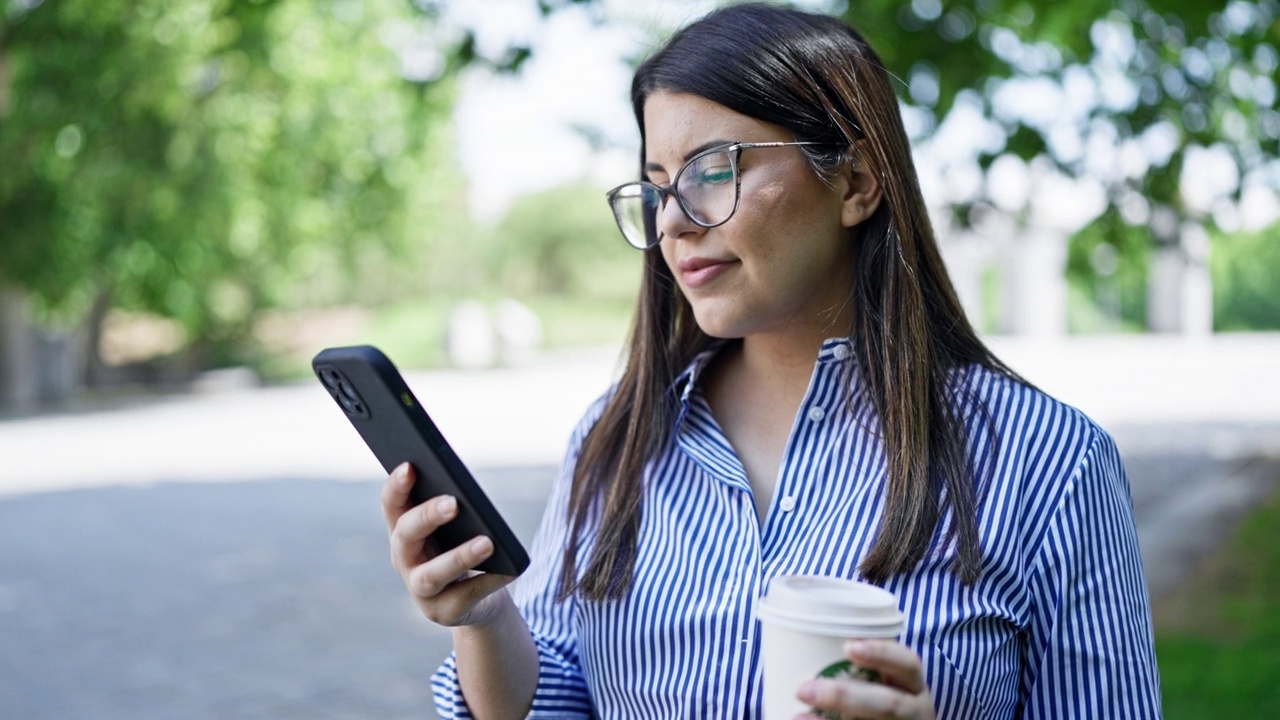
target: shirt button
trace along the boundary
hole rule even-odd
[[[795,501],[793,497],[789,496],[784,496],[780,502],[780,509],[785,512],[791,512],[795,506]]]
[[[825,417],[825,410],[820,407],[813,407],[808,411],[808,416],[811,421],[818,422],[822,421]]]
[[[847,358],[850,352],[848,346],[842,344],[833,348],[833,356],[838,360],[843,360]]]

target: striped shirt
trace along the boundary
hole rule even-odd
[[[532,550],[533,562],[512,593],[532,632],[540,657],[540,674],[532,712],[533,718],[760,718],[762,703],[760,629],[754,610],[771,577],[796,573],[861,579],[857,567],[872,547],[883,510],[886,461],[869,402],[860,401],[848,340],[824,342],[784,455],[772,503],[763,523],[759,522],[746,473],[700,391],[698,377],[715,350],[699,355],[675,385],[680,411],[670,443],[647,467],[634,587],[624,598],[604,603],[553,599],[567,533],[567,501],[577,449],[604,405],[598,401],[576,431]],[[911,572],[892,577],[884,586],[896,595],[907,622],[901,641],[918,653],[940,718],[1160,718],[1161,709],[1149,609],[1127,481],[1113,440],[1082,413],[1026,386],[984,369],[972,368],[958,377],[986,412],[965,405],[971,453],[989,456],[979,473],[989,478],[978,520],[984,571],[975,585],[961,584],[950,571],[954,550],[939,547],[943,533],[935,533],[935,551]],[[441,717],[468,717],[452,655],[431,680]],[[589,537],[578,557],[589,557]]]

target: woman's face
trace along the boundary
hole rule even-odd
[[[737,210],[725,224],[709,229],[693,224],[671,198],[658,213],[658,228],[663,234],[660,250],[704,333],[719,338],[744,338],[755,334],[785,333],[804,328],[846,333],[847,305],[852,279],[852,246],[847,227],[849,182],[841,178],[826,183],[815,173],[797,146],[742,149],[739,163],[741,190]],[[668,186],[689,158],[710,146],[740,142],[790,142],[796,139],[785,129],[743,115],[696,95],[658,91],[649,96],[644,106],[647,179],[660,186]]]

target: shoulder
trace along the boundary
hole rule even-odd
[[[1112,439],[1095,421],[1080,410],[1032,386],[988,368],[972,366],[957,374],[958,404],[969,431],[994,432],[1009,451],[1019,450],[1055,456],[1083,452],[1098,444],[1114,446]]]
[[[991,571],[1002,566],[1024,581],[1026,569],[1043,564],[1042,554],[1062,551],[1079,540],[1065,540],[1066,534],[1090,533],[1125,538],[1135,533],[1130,489],[1117,446],[1111,436],[1084,412],[1038,389],[994,371],[980,368],[967,370],[960,386],[968,393],[963,403],[972,463],[982,498],[979,521]]]
[[[1083,481],[1103,481],[1127,493],[1128,489],[1115,443],[1111,436],[1084,412],[1034,387],[987,368],[971,367],[958,374],[959,407],[966,426],[971,451],[980,476],[990,482],[989,492],[1035,506],[1056,507],[1065,495]]]

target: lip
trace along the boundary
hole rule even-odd
[[[682,259],[677,262],[677,268],[686,287],[691,288],[696,288],[706,285],[724,272],[736,261],[732,260],[725,260],[701,257],[691,257]]]

